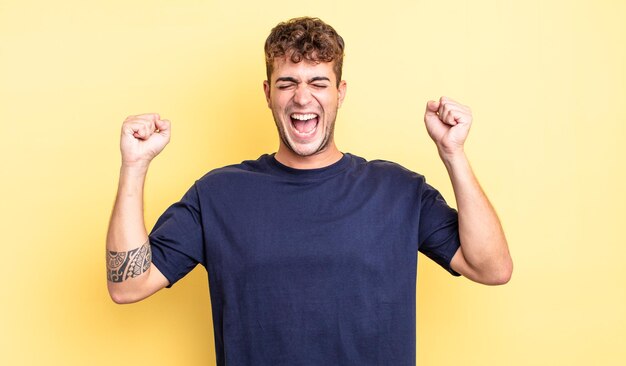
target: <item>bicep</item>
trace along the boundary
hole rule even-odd
[[[152,262],[150,269],[147,281],[146,290],[148,293],[147,297],[169,285],[169,281],[167,279],[157,267]]]
[[[452,258],[450,263],[450,267],[455,271],[465,277],[475,282],[480,282],[478,273],[474,270],[466,260],[463,253],[462,247],[459,247],[456,252]]]
[[[116,282],[108,281],[108,289],[113,301],[119,304],[127,304],[140,301],[150,296],[165,287],[169,285],[169,281],[152,262],[148,271],[136,277],[120,282]]]

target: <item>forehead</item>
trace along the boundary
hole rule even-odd
[[[298,63],[294,63],[290,58],[286,57],[275,58],[273,62],[273,69],[271,77],[272,81],[274,81],[278,78],[283,77],[292,77],[297,79],[306,80],[320,76],[329,78],[332,83],[336,82],[336,77],[333,69],[334,65],[334,61],[330,62],[317,62],[304,59]]]

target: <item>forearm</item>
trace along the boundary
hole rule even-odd
[[[147,240],[147,233],[144,222],[143,203],[143,189],[147,172],[147,166],[131,167],[123,165],[120,170],[120,175],[117,195],[111,217],[107,236],[106,245],[107,251],[124,252],[137,248]]]
[[[507,282],[512,270],[512,264],[506,239],[500,222],[494,209],[480,186],[464,153],[460,152],[451,156],[441,156],[448,171],[454,191],[459,215],[459,230],[462,253],[466,263],[474,272],[475,277],[479,282],[490,283]]]
[[[141,291],[151,266],[151,251],[144,222],[143,205],[143,188],[148,167],[131,167],[123,165],[121,169],[117,195],[110,221],[106,244],[107,279],[109,292],[114,301],[120,303],[130,302],[140,299],[136,294]]]
[[[106,242],[107,286],[112,299],[117,303],[127,303],[141,300],[169,284],[168,280],[152,263],[151,249],[144,221],[143,206],[143,189],[149,164],[155,156],[159,154],[170,140],[170,121],[162,119],[158,113],[150,113],[127,117],[122,126],[120,141],[122,164],[117,195],[110,221]]]

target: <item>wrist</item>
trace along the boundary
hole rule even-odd
[[[457,194],[457,190],[461,185],[465,185],[468,181],[473,175],[472,169],[469,161],[467,157],[464,152],[461,151],[454,154],[450,154],[442,156],[442,160],[445,166],[452,183],[453,187],[455,191],[455,195]]]
[[[438,152],[441,159],[447,167],[458,164],[459,162],[463,162],[467,161],[467,158],[463,148],[462,147],[451,151],[442,149],[438,149]]]
[[[131,170],[138,171],[147,170],[149,166],[151,161],[149,160],[141,160],[139,159],[131,161],[122,159],[121,168],[121,169],[126,170]]]
[[[149,167],[149,162],[137,162],[133,163],[123,162],[120,168],[120,176],[125,177],[134,177],[145,178]]]

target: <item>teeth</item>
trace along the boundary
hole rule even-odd
[[[298,120],[304,121],[312,119],[317,117],[317,115],[315,114],[292,114],[291,117]]]

